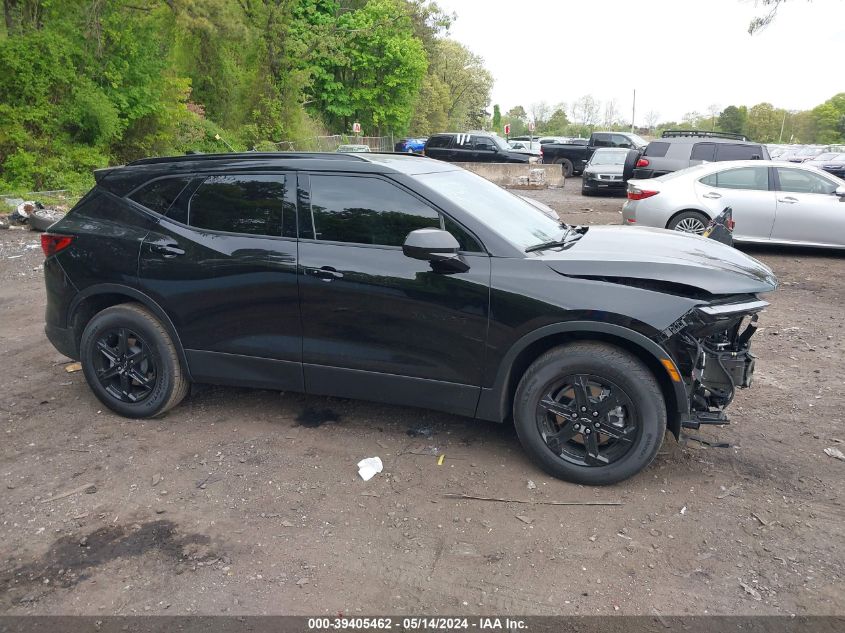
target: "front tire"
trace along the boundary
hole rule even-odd
[[[667,417],[664,397],[654,375],[638,358],[615,346],[594,342],[578,342],[552,349],[536,360],[523,375],[516,392],[513,409],[515,428],[523,447],[535,463],[552,476],[575,483],[590,485],[613,484],[632,476],[647,467],[655,457],[664,439]]]
[[[107,308],[95,315],[85,327],[80,344],[81,363],[86,380],[97,398],[106,406],[122,416],[133,418],[147,418],[162,414],[180,402],[188,392],[189,384],[182,367],[175,345],[161,322],[140,304],[128,303]]]

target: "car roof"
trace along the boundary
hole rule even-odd
[[[326,152],[244,152],[220,154],[195,154],[141,159],[123,166],[95,170],[95,178],[98,183],[117,195],[125,195],[138,186],[152,179],[165,176],[176,176],[201,172],[229,173],[286,170],[294,171],[301,170],[348,172],[353,173],[396,174],[415,175],[435,172],[460,171],[460,167],[414,154],[365,152],[348,153]]]
[[[716,137],[694,136],[675,136],[671,137],[662,137],[654,139],[650,143],[686,144],[697,143],[710,143],[750,145],[765,145],[765,144],[737,139],[732,139]]]

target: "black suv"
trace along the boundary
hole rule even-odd
[[[754,364],[747,344],[755,326],[741,324],[767,305],[755,295],[776,288],[771,270],[735,249],[695,236],[616,226],[564,226],[520,198],[461,168],[414,155],[249,153],[150,159],[96,172],[96,186],[42,238],[47,295],[46,334],[60,352],[80,361],[92,391],[106,406],[127,417],[161,415],[184,398],[192,381],[357,398],[429,408],[499,422],[513,419],[522,444],[538,465],[557,477],[590,484],[614,483],[643,469],[656,455],[667,427],[678,437],[682,428],[726,420],[723,411],[737,388],[749,385]]]
[[[447,133],[435,134],[428,139],[424,147],[423,154],[428,157],[451,162],[483,162],[506,163],[527,163],[531,161],[528,154],[513,151],[504,139],[492,133],[478,132],[468,133]]]
[[[659,140],[649,142],[635,166],[633,179],[646,179],[660,176],[704,162],[713,162],[743,160],[770,159],[767,148],[762,144],[749,142],[745,136],[727,133],[691,130],[666,130]]]

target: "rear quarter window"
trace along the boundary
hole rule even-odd
[[[190,181],[191,177],[180,177],[176,178],[165,178],[149,182],[128,196],[133,201],[161,215],[166,215],[172,204]]]
[[[644,156],[651,157],[665,157],[671,143],[654,141],[648,144],[644,152]]]
[[[719,144],[717,148],[716,155],[716,161],[747,160],[763,158],[763,152],[761,146],[756,145]]]
[[[444,148],[448,146],[451,138],[450,136],[434,136],[427,141],[426,146],[428,148]]]

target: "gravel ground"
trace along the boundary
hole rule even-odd
[[[5,368],[0,400],[0,612],[14,614],[371,614],[376,613],[629,614],[843,614],[843,478],[845,463],[825,454],[825,447],[845,449],[843,424],[845,253],[770,248],[747,251],[773,267],[782,282],[754,343],[758,357],[755,385],[737,395],[730,426],[698,433],[734,445],[732,449],[707,449],[693,442],[681,447],[669,437],[651,468],[612,488],[587,488],[551,479],[530,465],[511,428],[422,410],[274,392],[195,386],[186,401],[161,420],[130,421],[106,411],[43,336],[44,293],[37,235],[21,230],[0,231],[0,350]],[[563,189],[528,193],[554,207],[567,222],[619,223],[621,198],[581,198],[577,178]],[[366,484],[357,477],[356,462],[378,454],[386,470]],[[448,499],[447,492],[527,500],[527,504]],[[615,501],[623,505],[602,507],[542,505],[543,501]]]

